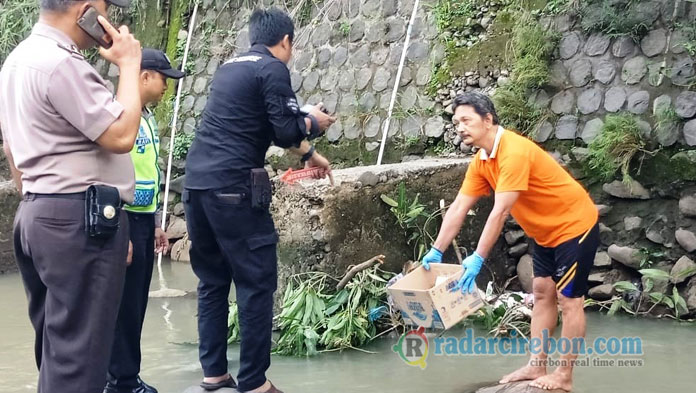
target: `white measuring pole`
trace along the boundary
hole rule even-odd
[[[378,156],[377,165],[381,165],[382,160],[393,110],[404,65],[410,41],[411,31],[412,33],[412,27],[416,17],[419,4],[419,0],[415,0],[413,9],[406,34],[404,45],[400,61],[392,94],[388,111],[388,115],[383,128],[383,133]]]
[[[180,102],[184,79],[181,79],[178,84],[173,116],[169,147],[169,151],[165,184],[165,190],[163,206],[161,227],[163,231],[166,229],[166,222],[168,202],[170,187],[171,174],[174,146]],[[188,35],[181,67],[182,71],[186,69],[187,60],[192,36],[195,24],[199,2],[196,2],[190,22]],[[157,262],[160,284],[160,288],[166,288],[161,267],[163,253],[158,253],[158,264]],[[183,77],[188,79],[189,76]]]

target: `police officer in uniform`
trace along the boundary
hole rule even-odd
[[[274,8],[254,11],[250,18],[249,34],[252,46],[250,51],[226,62],[216,71],[202,121],[187,157],[185,187],[183,198],[191,246],[191,265],[199,279],[198,300],[199,357],[204,373],[203,388],[207,390],[238,386],[226,369],[228,298],[232,280],[235,285],[240,317],[241,348],[238,390],[242,392],[279,392],[266,378],[265,373],[270,364],[273,295],[277,285],[276,245],[278,238],[269,209],[271,190],[267,172],[263,169],[265,154],[271,143],[298,153],[308,166],[319,167],[319,177],[325,177],[330,171],[329,162],[314,150],[306,140],[320,136],[336,120],[323,112],[320,104],[303,113],[300,109],[290,83],[290,75],[286,65],[292,56],[293,22],[286,13]]]
[[[127,153],[131,150],[137,133],[141,107],[138,85],[141,51],[139,43],[124,26],[116,30],[101,16],[99,20],[114,43],[109,49],[99,49],[102,56],[119,67],[121,76],[116,97],[109,91],[104,81],[78,51],[97,44],[76,23],[90,6],[106,16],[109,3],[121,7],[128,7],[129,0],[41,0],[40,18],[29,36],[11,52],[0,71],[0,119],[5,149],[24,197],[16,213],[14,232],[15,255],[28,298],[30,319],[36,333],[35,354],[39,372],[38,393],[100,393],[104,389],[110,350],[126,267],[128,244],[127,219],[119,207],[120,200],[132,203],[134,185],[133,166]],[[108,221],[110,232],[87,233],[93,229],[101,231],[106,228],[86,225],[86,191],[99,188],[95,199],[102,224]],[[107,195],[116,202],[100,204]]]
[[[159,137],[156,119],[148,106],[157,104],[162,98],[167,88],[167,78],[180,79],[184,76],[184,72],[173,69],[165,53],[160,50],[145,48],[142,52],[140,79],[140,95],[143,106],[138,134],[131,155],[135,171],[135,194],[133,202],[125,206],[128,215],[130,239],[133,246],[132,262],[127,269],[123,295],[120,306],[105,393],[157,393],[156,389],[142,381],[139,376],[141,362],[140,339],[146,310],[155,254],[166,251],[169,245],[166,234],[161,228],[161,211],[159,207],[160,186],[159,151]]]

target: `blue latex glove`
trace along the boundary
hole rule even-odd
[[[429,264],[432,263],[441,263],[443,254],[441,251],[434,247],[431,247],[431,248],[428,252],[422,259],[422,263],[423,267],[427,270],[431,269],[430,268]]]
[[[369,311],[368,318],[370,322],[373,322],[378,319],[385,313],[387,312],[387,310],[386,306],[380,306],[375,308],[374,308]]]
[[[461,288],[463,294],[465,294],[474,292],[476,286],[475,281],[476,276],[478,275],[485,259],[477,253],[475,252],[463,260],[462,265],[465,271],[454,290]]]

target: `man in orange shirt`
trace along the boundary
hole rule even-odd
[[[463,261],[464,273],[458,285],[464,293],[475,291],[475,279],[485,259],[498,239],[505,222],[511,214],[529,237],[534,240],[533,255],[534,272],[533,289],[535,301],[531,326],[532,342],[552,335],[557,322],[558,310],[557,303],[561,305],[563,319],[562,336],[572,343],[574,338],[585,338],[584,296],[587,291],[587,280],[599,243],[598,212],[587,192],[546,152],[530,140],[500,126],[494,106],[489,98],[479,93],[465,93],[455,98],[453,120],[464,143],[481,148],[470,164],[457,198],[447,212],[437,239],[422,261],[425,268],[429,270],[429,263],[441,262],[443,252],[459,232],[468,212],[482,196],[489,195],[491,188],[495,194],[495,201],[474,253]],[[548,390],[559,389],[570,391],[572,386],[572,367],[579,351],[572,350],[561,357],[561,365],[551,374],[546,373],[547,354],[543,348],[538,354],[533,349],[528,365],[502,378],[501,383],[530,380],[532,386]]]

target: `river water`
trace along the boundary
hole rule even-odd
[[[500,376],[525,363],[525,356],[434,356],[432,346],[425,370],[405,364],[392,350],[398,339],[393,337],[379,340],[366,349],[377,353],[371,354],[354,351],[327,353],[311,358],[274,357],[268,376],[278,387],[288,393],[392,392],[397,393],[418,393],[422,392],[465,393],[498,380]],[[696,390],[696,372],[694,368],[696,353],[696,325],[662,320],[649,320],[618,316],[610,317],[590,312],[588,316],[588,338],[620,336],[641,337],[644,355],[637,357],[644,361],[643,367],[582,367],[576,369],[574,393],[602,392],[623,393],[652,392],[692,392]],[[196,301],[194,295],[181,298],[152,298],[150,302],[142,339],[143,363],[142,378],[163,393],[180,393],[200,380],[201,373],[197,358]],[[0,393],[35,393],[37,374],[33,359],[33,334],[27,315],[25,296],[19,275],[0,276]],[[194,292],[197,282],[188,264],[163,263],[163,271],[168,287]],[[231,345],[228,352],[231,372],[236,373],[239,346]],[[160,285],[155,271],[152,290],[159,289]],[[448,331],[447,335],[463,334],[463,331]]]

